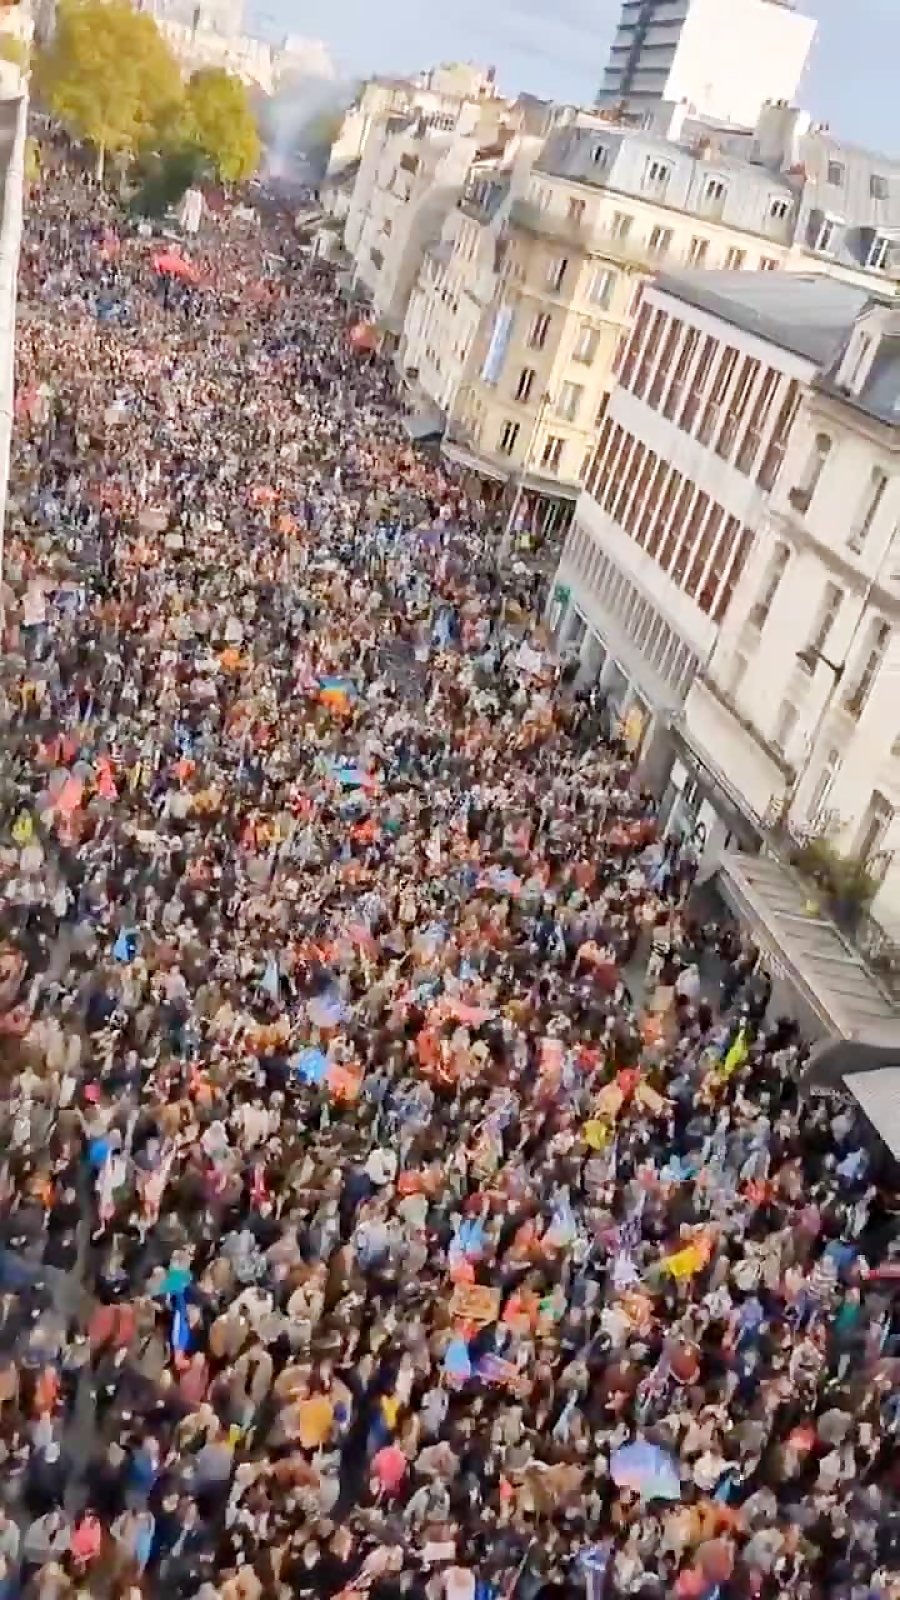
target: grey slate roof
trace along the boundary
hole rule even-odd
[[[792,273],[700,270],[681,273],[660,273],[657,286],[698,309],[706,310],[743,330],[811,361],[817,368],[830,362],[863,308],[873,300],[868,290],[825,275]]]

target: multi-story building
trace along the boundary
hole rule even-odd
[[[560,646],[579,649],[584,681],[599,677],[613,708],[623,719],[637,711],[648,733],[653,723],[662,734],[680,717],[693,682],[718,649],[720,634],[746,565],[755,563],[757,534],[763,524],[801,396],[866,302],[865,292],[822,276],[697,272],[663,276],[644,292],[559,566],[553,622]]]
[[[445,127],[443,118],[420,112],[412,118],[396,117],[389,122],[354,254],[355,284],[363,289],[385,337],[399,342],[412,293],[426,250],[439,241],[444,223],[463,191],[473,162],[484,141],[475,105],[470,107],[471,115],[461,114],[452,127]]]
[[[361,236],[372,206],[382,161],[390,142],[403,130],[403,124],[421,124],[434,133],[466,135],[480,126],[487,142],[501,123],[507,103],[498,97],[488,76],[474,67],[441,68],[421,79],[374,79],[366,84],[353,106],[346,113],[332,151],[328,174],[332,176],[350,163],[358,163],[345,226],[344,242],[347,253],[356,262]]]
[[[501,153],[474,160],[463,193],[447,217],[439,239],[427,249],[411,296],[398,355],[411,397],[424,407],[423,415],[435,414],[444,419],[452,415],[468,366],[468,358],[495,295],[505,249],[504,237],[512,204],[525,191],[532,163],[543,145],[539,138],[515,135]]]
[[[623,0],[619,22],[610,50],[598,104],[619,105],[642,114],[662,102],[684,104],[693,115],[752,128],[765,101],[794,99],[815,33],[815,21],[798,13],[787,0]]]
[[[509,206],[502,270],[492,305],[471,348],[468,370],[458,388],[444,452],[489,479],[522,479],[537,526],[559,525],[559,507],[573,505],[593,454],[597,431],[644,285],[666,264],[774,270],[788,266],[799,201],[789,179],[731,157],[713,158],[707,143],[690,146],[591,116],[578,116],[549,135],[523,195]]]
[[[900,562],[900,408],[900,320],[888,301],[873,301],[855,286],[819,276],[711,273],[662,278],[646,292],[558,570],[548,617],[560,648],[579,652],[582,680],[597,680],[643,753],[645,773],[662,795],[661,817],[668,830],[696,838],[705,874],[715,870],[776,959],[791,970],[815,1015],[840,1031],[881,1020],[887,1003],[856,954],[785,871],[773,841],[785,824],[797,837],[820,831],[837,854],[878,875],[873,910],[882,923],[900,929],[900,870],[891,854],[900,842]]]
[[[0,578],[3,570],[3,536],[10,457],[12,420],[14,413],[14,358],[17,280],[23,221],[24,159],[28,112],[27,80],[14,64],[4,61],[0,65],[0,247]]]
[[[525,188],[506,208],[498,236],[503,266],[454,396],[445,453],[489,481],[522,481],[537,526],[560,525],[560,507],[571,506],[578,492],[643,284],[670,267],[833,274],[869,292],[889,286],[900,251],[900,170],[880,158],[846,150],[803,116],[783,106],[767,106],[753,136],[722,133],[687,119],[684,107],[659,107],[652,129],[559,108],[547,118],[553,126]],[[445,293],[456,245],[455,230],[444,237],[440,256],[420,280],[421,295],[434,301]],[[844,193],[840,219],[827,211],[826,189]],[[434,338],[432,370],[446,355]],[[437,328],[442,319],[435,306],[430,318]]]

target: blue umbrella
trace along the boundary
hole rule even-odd
[[[660,1447],[646,1440],[639,1440],[622,1446],[613,1452],[610,1462],[610,1474],[617,1486],[631,1488],[645,1500],[677,1500],[681,1498],[681,1482],[677,1462]]]
[[[321,1082],[326,1073],[328,1065],[327,1057],[321,1050],[314,1047],[309,1047],[301,1052],[291,1063],[292,1071],[306,1084],[317,1084]]]

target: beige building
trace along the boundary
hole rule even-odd
[[[497,245],[501,260],[493,299],[483,316],[449,405],[446,385],[435,384],[434,369],[446,359],[441,351],[419,368],[436,401],[448,408],[445,455],[489,483],[522,482],[526,491],[525,526],[546,531],[565,522],[588,469],[596,435],[645,283],[664,267],[765,271],[815,269],[882,292],[893,264],[892,225],[887,218],[876,228],[861,217],[825,226],[817,186],[790,166],[790,138],[775,139],[772,124],[786,121],[781,108],[771,108],[759,134],[767,138],[766,162],[735,151],[699,124],[688,124],[683,108],[662,107],[659,130],[622,125],[593,114],[560,111],[522,193],[512,200]],[[446,260],[433,275],[430,293],[440,296],[454,269]],[[886,181],[871,174],[872,194]],[[427,321],[427,311],[417,306],[417,319]]]
[[[531,168],[542,147],[542,139],[526,134],[511,135],[501,153],[474,160],[464,191],[446,218],[439,239],[427,249],[409,303],[398,358],[413,409],[419,407],[424,421],[438,414],[442,419],[453,413],[468,367],[469,357],[494,298],[503,261],[511,206],[527,189]]]

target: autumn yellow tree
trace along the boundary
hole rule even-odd
[[[230,183],[239,182],[251,176],[258,166],[261,148],[256,122],[244,84],[221,68],[199,70],[191,77],[187,90],[184,123],[187,138],[201,153],[219,180]]]
[[[184,89],[175,59],[152,17],[134,10],[126,0],[61,0],[51,41],[38,57],[35,76],[40,99],[73,136],[90,144],[95,151],[97,175],[102,178],[106,154],[131,153],[180,116],[184,101]]]

